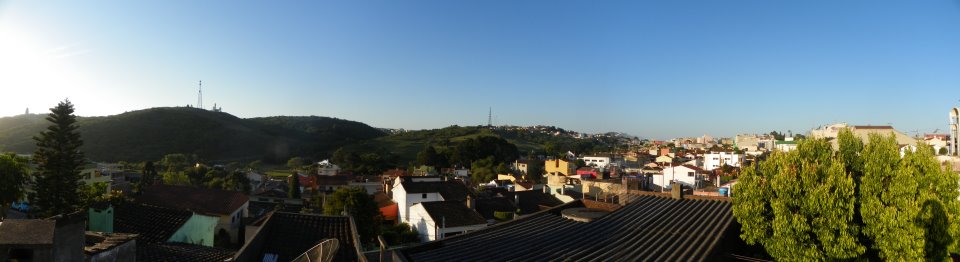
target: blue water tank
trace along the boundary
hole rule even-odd
[[[729,188],[725,187],[720,187],[718,191],[721,196],[730,196],[728,195],[729,191]]]

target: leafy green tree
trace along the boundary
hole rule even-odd
[[[182,171],[178,172],[167,172],[163,173],[162,178],[163,184],[168,185],[174,185],[187,186],[192,185],[191,178]]]
[[[301,194],[300,189],[301,185],[300,181],[299,176],[295,171],[291,176],[288,177],[289,184],[288,193],[288,197],[290,198],[297,199],[301,198]]]
[[[22,199],[25,191],[24,187],[27,181],[28,172],[28,159],[20,157],[13,153],[0,154],[0,220],[6,216],[6,213],[12,203]]]
[[[939,149],[938,154],[939,155],[947,155],[948,153],[948,151],[946,147],[943,147]]]
[[[49,110],[52,112],[46,118],[51,124],[47,129],[34,138],[37,148],[33,155],[34,161],[37,165],[39,173],[36,177],[35,197],[33,203],[46,215],[51,215],[69,213],[76,211],[81,203],[80,189],[80,172],[85,162],[84,155],[79,150],[83,143],[77,128],[73,105],[69,100],[65,100]]]
[[[442,167],[446,166],[445,162],[443,155],[439,154],[433,146],[428,145],[421,151],[417,155],[417,164],[438,167]]]
[[[287,162],[287,166],[292,170],[299,170],[304,164],[304,160],[300,157],[292,157],[294,158],[290,158]]]
[[[578,159],[575,161],[575,165],[579,168],[579,167],[583,167],[587,166],[586,162],[585,161],[581,159]]]
[[[735,189],[733,213],[742,226],[742,237],[748,244],[761,244],[771,256],[779,260],[817,260],[878,259],[899,261],[910,260],[924,260],[943,261],[949,259],[948,251],[957,252],[959,202],[960,176],[942,168],[926,145],[920,144],[915,152],[908,151],[902,157],[894,136],[871,135],[866,146],[848,130],[842,130],[837,137],[839,149],[834,153],[826,140],[807,139],[799,141],[797,151],[775,153],[766,160],[743,169]]]
[[[544,161],[532,160],[528,162],[527,171],[526,176],[527,174],[527,179],[539,184],[542,180],[545,173]]]
[[[493,156],[474,161],[471,165],[470,172],[472,181],[476,184],[485,183],[490,181],[496,178],[496,175],[494,163],[494,159]]]
[[[89,184],[82,184],[80,188],[80,192],[83,204],[83,205],[87,206],[96,202],[107,200],[110,194],[109,189],[109,182],[97,182]]]
[[[872,248],[878,250],[880,259],[897,261],[912,260],[942,261],[949,260],[948,250],[957,251],[955,239],[958,235],[957,216],[960,212],[958,175],[949,170],[944,170],[934,158],[929,146],[920,143],[915,151],[907,150],[902,159],[898,152],[899,146],[893,136],[872,135],[862,153],[863,171],[860,200],[862,204],[862,214],[864,225],[864,235],[873,240]]]
[[[260,160],[256,160],[249,163],[247,167],[251,170],[256,172],[260,171],[260,169],[262,166],[262,161]]]
[[[158,173],[154,164],[151,160],[144,163],[141,173],[142,174],[140,184],[142,186],[146,185],[147,186],[156,184],[158,178]]]
[[[164,167],[164,172],[177,172],[186,170],[187,167],[190,166],[190,160],[185,154],[177,153],[175,154],[168,154],[163,157],[160,162],[162,167]]]
[[[852,223],[854,215],[854,179],[844,171],[844,167],[840,161],[834,161],[830,144],[822,139],[800,142],[796,150],[785,153],[776,153],[759,165],[746,168],[740,176],[740,182],[736,185],[733,212],[742,227],[742,238],[749,244],[762,244],[769,254],[778,259],[815,260],[853,259],[864,252],[865,248],[857,239],[859,227]]]
[[[384,239],[387,244],[391,246],[407,244],[420,242],[420,240],[418,232],[410,227],[409,224],[403,223],[398,224],[382,225],[381,227],[380,234]]]
[[[379,227],[378,223],[380,214],[376,204],[371,196],[362,187],[347,187],[338,189],[329,196],[324,204],[323,209],[324,214],[331,215],[342,215],[344,212],[352,217],[355,221],[357,226],[357,230],[362,242],[367,243],[371,243],[379,231]]]

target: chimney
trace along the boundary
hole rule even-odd
[[[473,201],[472,197],[468,194],[466,198],[465,205],[466,203],[467,208],[472,209],[474,209]]]
[[[672,182],[671,185],[671,195],[673,199],[677,199],[678,200],[683,199],[683,185],[677,182]]]

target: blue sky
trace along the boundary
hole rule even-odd
[[[208,108],[217,102],[226,112],[242,117],[282,115],[318,115],[361,121],[377,127],[417,129],[486,124],[488,107],[493,107],[495,124],[552,125],[583,132],[618,131],[651,138],[804,130],[834,122],[881,125],[890,124],[907,133],[945,131],[948,108],[960,105],[960,4],[956,1],[401,1],[305,1],[284,3],[241,1],[0,1],[0,116],[21,114],[26,106],[39,113],[67,96],[76,104],[79,116],[109,115],[151,107],[196,104],[197,80],[204,80],[204,103]]]

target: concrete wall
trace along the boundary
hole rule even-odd
[[[94,208],[88,208],[88,227],[89,231],[111,233],[113,233],[114,209],[111,205],[106,209],[102,210],[98,210]]]
[[[65,215],[57,220],[56,228],[54,234],[54,245],[53,247],[54,261],[82,261],[85,256],[83,250],[85,244],[86,212],[76,212],[76,213]]]
[[[174,233],[168,241],[169,242],[173,242],[194,244],[213,247],[214,243],[214,238],[219,218],[212,216],[202,215],[194,213],[192,217],[185,222],[183,226]]]
[[[102,252],[93,256],[87,258],[87,262],[132,262],[136,261],[136,240],[132,240],[125,243]]]

